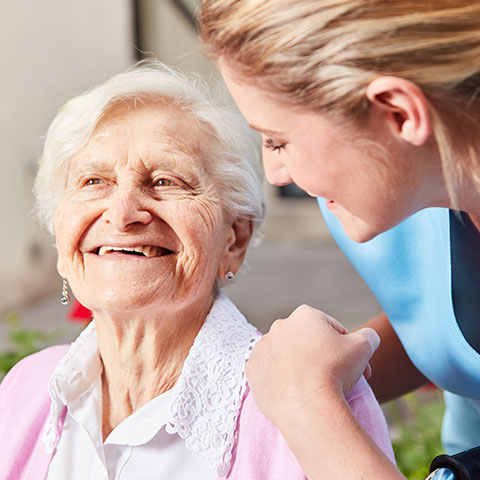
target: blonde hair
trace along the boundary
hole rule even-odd
[[[263,194],[259,145],[243,118],[226,103],[220,100],[220,92],[210,87],[197,76],[184,74],[153,59],[136,65],[88,91],[70,100],[61,108],[48,129],[34,187],[37,217],[53,233],[53,217],[55,209],[64,191],[71,158],[91,139],[96,127],[105,115],[119,104],[144,104],[152,102],[167,101],[180,111],[187,112],[185,129],[194,123],[200,126],[209,141],[203,142],[204,155],[212,161],[215,185],[218,189],[224,209],[240,217],[252,220],[255,231],[262,224],[265,214],[265,202]]]
[[[224,56],[238,68],[239,75],[246,79],[260,77],[267,81],[273,95],[283,101],[360,122],[368,110],[366,88],[372,80],[383,75],[393,75],[413,81],[422,89],[427,101],[447,187],[453,202],[458,184],[466,174],[472,176],[480,190],[480,117],[477,98],[480,92],[480,1],[474,0],[203,0],[199,22],[202,38],[213,57]]]

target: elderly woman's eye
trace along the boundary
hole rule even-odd
[[[175,186],[176,184],[171,180],[163,178],[161,178],[155,182],[155,186]]]
[[[97,178],[89,178],[84,184],[85,186],[89,186],[94,185],[101,184],[105,183],[104,180]]]

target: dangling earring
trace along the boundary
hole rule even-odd
[[[62,281],[62,290],[60,299],[60,303],[63,305],[68,305],[70,298],[68,292],[68,283],[67,279],[63,278]]]
[[[224,276],[225,280],[230,280],[234,277],[234,273],[231,271],[227,271],[229,272],[226,272]]]

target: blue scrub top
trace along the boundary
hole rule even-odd
[[[440,388],[453,393],[446,396],[447,411],[445,415],[442,436],[445,449],[450,453],[480,445],[480,355],[467,341],[457,320],[455,310],[460,311],[458,304],[454,306],[452,297],[451,212],[447,209],[437,208],[425,209],[412,216],[394,228],[365,243],[357,243],[346,237],[340,222],[328,209],[324,200],[319,199],[319,204],[328,227],[337,243],[369,286],[385,312],[411,360],[422,373]],[[480,311],[476,314],[480,322]]]

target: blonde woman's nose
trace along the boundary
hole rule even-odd
[[[120,189],[109,199],[109,203],[102,215],[104,221],[111,224],[119,231],[125,231],[137,224],[148,224],[152,219],[152,214],[146,208],[143,203],[141,194],[131,190]]]
[[[280,186],[287,185],[293,182],[288,167],[284,163],[279,160],[275,160],[267,159],[264,155],[264,165],[265,173],[267,181],[273,185]]]

